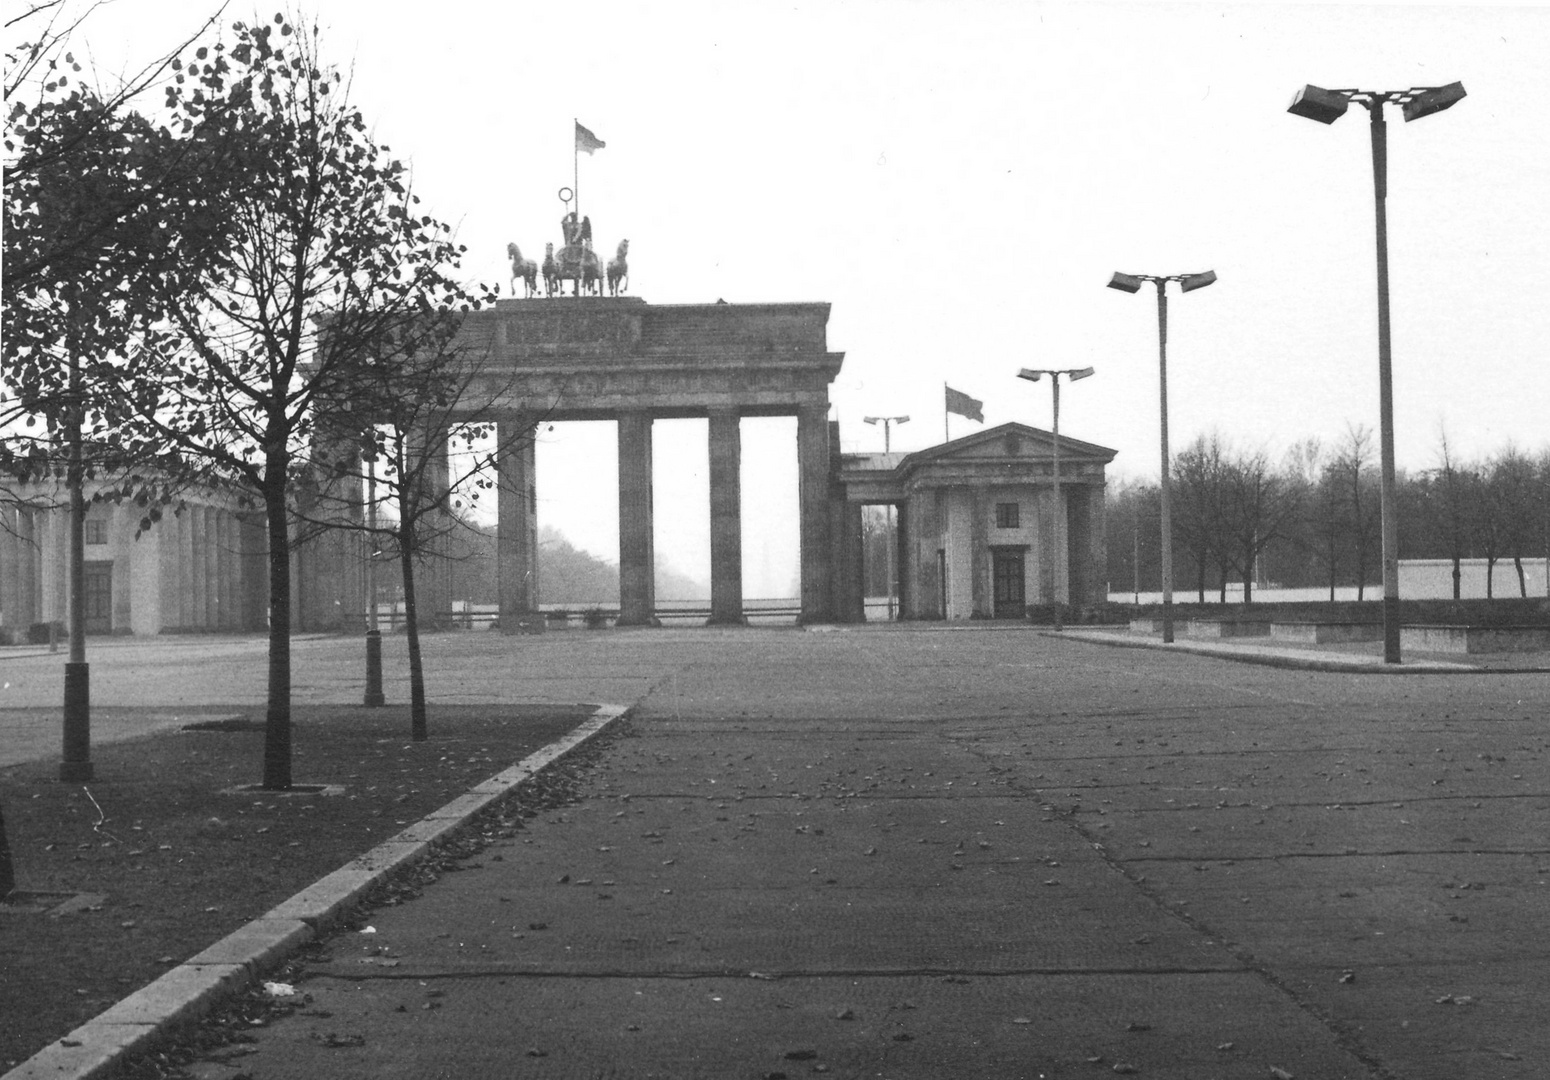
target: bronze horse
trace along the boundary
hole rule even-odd
[[[546,252],[542,267],[542,271],[546,296],[553,296],[558,286],[558,268],[555,260],[553,243],[547,243]]]
[[[538,267],[534,261],[524,259],[518,246],[514,243],[507,243],[507,254],[511,261],[511,285],[513,296],[516,292],[516,284],[519,277],[524,283],[526,297],[531,298],[536,294]]]
[[[627,259],[629,240],[625,239],[620,242],[617,249],[616,257],[608,262],[606,270],[608,287],[610,295],[616,296],[628,287],[628,266]]]

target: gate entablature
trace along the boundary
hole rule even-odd
[[[708,416],[711,409],[734,408],[742,415],[794,415],[801,409],[828,405],[828,387],[840,370],[844,354],[827,351],[828,303],[650,305],[637,298],[582,298],[498,301],[494,307],[467,315],[463,332],[468,347],[487,350],[487,375],[474,387],[473,400],[529,410],[537,406],[554,419],[610,419],[622,410],[643,410],[655,417]]]

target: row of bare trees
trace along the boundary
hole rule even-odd
[[[1331,601],[1338,587],[1356,587],[1359,600],[1381,575],[1381,530],[1379,465],[1375,436],[1366,426],[1351,426],[1337,444],[1305,439],[1277,460],[1264,449],[1242,449],[1215,432],[1199,436],[1173,458],[1171,503],[1175,552],[1174,580],[1204,603],[1209,589],[1225,601],[1229,584],[1241,584],[1244,601],[1252,601],[1255,587],[1270,581],[1281,587],[1327,587]],[[1483,557],[1493,572],[1498,563],[1512,563],[1520,596],[1528,594],[1523,560],[1550,557],[1550,446],[1532,454],[1510,443],[1483,459],[1461,460],[1444,435],[1439,441],[1436,467],[1397,474],[1400,558],[1452,560],[1454,598],[1460,596],[1460,561]],[[1154,590],[1160,587],[1160,494],[1155,482],[1111,487],[1108,511],[1109,581],[1115,589]]]
[[[193,488],[238,490],[264,522],[267,537],[269,657],[263,787],[291,788],[291,549],[310,526],[370,530],[398,559],[412,598],[414,561],[432,534],[454,526],[459,506],[493,484],[492,423],[462,400],[482,361],[459,345],[460,319],[491,300],[495,290],[458,280],[462,249],[447,226],[420,210],[407,167],[374,139],[341,74],[322,60],[316,26],[294,26],[286,15],[214,29],[214,19],[151,66],[109,90],[94,85],[70,52],[71,24],[52,1],[10,20],[37,22],[32,41],[7,53],[4,195],[4,368],[0,375],[0,500],[47,500],[96,478],[98,497],[133,500],[143,508],[143,530]],[[424,738],[424,699],[417,638],[411,638],[414,736]],[[367,477],[378,484],[381,515],[359,512],[359,489]],[[443,439],[472,451],[460,457],[465,478],[449,475]]]

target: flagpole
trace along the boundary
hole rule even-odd
[[[947,393],[948,385],[944,382],[944,444],[950,441],[949,411],[947,408]]]
[[[576,137],[576,133],[579,128],[579,118],[573,118],[573,197],[574,201],[573,210],[577,227],[579,228],[580,219],[579,206],[579,144]]]

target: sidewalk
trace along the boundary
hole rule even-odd
[[[1524,674],[1550,672],[1550,655],[1539,653],[1488,654],[1459,657],[1450,654],[1403,652],[1400,665],[1384,663],[1381,642],[1354,643],[1340,648],[1303,645],[1266,639],[1199,640],[1177,637],[1173,643],[1164,643],[1159,635],[1132,632],[1125,628],[1071,627],[1057,633],[1073,638],[1114,647],[1159,649],[1299,670],[1336,671],[1370,674],[1458,674],[1490,672]]]

